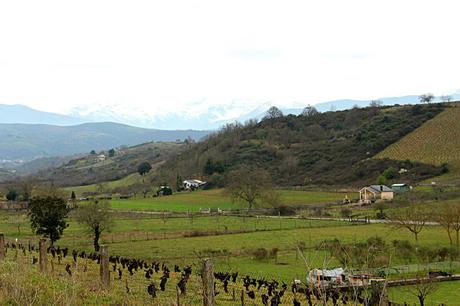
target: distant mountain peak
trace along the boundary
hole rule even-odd
[[[32,123],[58,125],[73,125],[88,122],[116,122],[138,127],[170,130],[179,129],[211,130],[216,129],[225,124],[237,121],[244,122],[250,119],[261,119],[270,106],[279,106],[269,100],[255,105],[254,101],[246,101],[242,99],[234,99],[227,104],[216,104],[210,105],[211,102],[206,99],[202,99],[189,104],[185,109],[173,109],[168,112],[160,112],[153,109],[144,109],[140,107],[118,103],[109,106],[95,103],[73,108],[67,115],[63,115],[39,111],[23,105],[0,105],[0,123]],[[292,102],[289,106],[279,107],[285,114],[299,114],[305,106],[309,104],[315,106],[320,112],[346,110],[355,106],[362,107],[368,106],[371,100],[341,99],[318,103],[308,103]],[[384,105],[405,104],[413,104],[420,103],[417,94],[404,96],[379,98]],[[453,100],[460,100],[460,89],[452,96]],[[439,96],[435,101],[440,101]]]
[[[47,112],[39,111],[27,106],[19,104],[5,105],[7,104],[0,104],[0,123],[10,123],[33,124],[46,124],[67,126],[68,125],[73,125],[88,122],[88,120],[81,118],[77,118],[70,116]]]

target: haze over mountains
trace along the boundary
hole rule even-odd
[[[152,141],[170,141],[183,140],[189,137],[195,140],[199,140],[224,124],[236,121],[243,122],[252,118],[260,119],[272,104],[268,101],[251,110],[241,109],[241,104],[236,103],[226,106],[212,106],[199,112],[187,112],[182,110],[172,111],[166,114],[153,114],[146,110],[124,109],[128,106],[117,106],[113,108],[94,106],[90,109],[80,109],[72,111],[71,115],[59,114],[39,111],[23,105],[0,105],[0,161],[32,160],[41,157],[64,156],[81,153],[86,153],[92,150],[105,150],[123,145],[129,146]],[[315,107],[321,112],[350,109],[355,106],[364,107],[368,105],[370,101],[366,100],[348,100],[344,99],[316,104]],[[418,96],[405,96],[380,99],[384,105],[403,104],[413,104],[418,103]],[[304,107],[294,107],[292,108],[281,108],[285,114],[299,114]],[[451,96],[455,100],[460,99],[460,94],[456,94]]]
[[[217,129],[224,124],[236,121],[244,122],[249,119],[255,118],[259,119],[263,117],[264,113],[273,103],[269,101],[260,104],[254,108],[245,107],[242,101],[226,105],[216,105],[204,107],[198,104],[195,108],[180,110],[173,109],[167,113],[160,113],[147,109],[135,109],[127,105],[115,105],[111,106],[101,105],[94,105],[72,109],[68,114],[58,114],[39,111],[23,105],[0,105],[0,123],[15,123],[61,125],[65,126],[93,122],[115,122],[143,128],[174,130],[192,129],[197,130],[210,130]],[[356,105],[362,107],[368,106],[371,100],[363,100],[344,99],[314,104],[320,112],[349,109]],[[413,104],[418,103],[418,96],[413,95],[399,97],[381,98],[383,105],[404,104]],[[279,107],[286,114],[299,114],[305,105],[294,103],[292,107]],[[452,95],[453,100],[460,100],[460,93]],[[435,101],[439,101],[438,97]]]
[[[64,156],[79,153],[86,153],[92,150],[106,150],[123,145],[134,145],[147,142],[156,141],[168,141],[183,140],[189,137],[195,140],[199,140],[210,132],[204,131],[200,131],[186,130],[182,131],[174,130],[169,131],[163,130],[144,129],[115,123],[84,123],[86,124],[71,126],[63,126],[36,124],[0,124],[0,160],[29,160],[42,157],[59,156]]]

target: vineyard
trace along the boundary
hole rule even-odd
[[[364,245],[378,236],[382,237],[385,250],[379,260],[387,258],[384,253],[393,254],[389,279],[397,279],[408,276],[421,267],[415,254],[398,256],[393,246],[394,239],[411,240],[410,233],[394,229],[390,226],[383,224],[354,225],[347,222],[313,220],[290,218],[268,218],[221,216],[183,217],[145,217],[117,214],[115,227],[112,232],[104,234],[101,241],[108,246],[110,258],[110,291],[101,287],[99,272],[99,254],[93,252],[91,239],[81,226],[70,218],[68,227],[54,249],[48,249],[48,273],[40,273],[37,246],[37,237],[31,233],[28,221],[22,213],[2,213],[0,229],[8,239],[7,261],[0,263],[0,299],[8,301],[7,305],[42,305],[49,300],[58,305],[202,305],[202,281],[200,275],[201,263],[204,258],[212,258],[216,281],[217,305],[241,305],[241,295],[246,305],[309,305],[309,297],[314,305],[326,296],[307,288],[305,284],[307,270],[316,267],[334,268],[342,265],[322,244],[336,238],[347,244]],[[427,227],[420,237],[420,246],[430,252],[434,252],[447,243],[447,237],[440,227]],[[425,261],[422,266],[437,270],[460,272],[460,262],[449,262],[441,258],[433,258],[428,266]],[[441,283],[432,301],[451,301],[456,296],[452,286],[458,286],[458,282]],[[393,302],[414,301],[414,297],[402,287],[389,289],[389,296]],[[331,306],[334,299],[359,299],[354,295],[330,292],[327,296]],[[295,295],[292,285],[295,278],[301,282]],[[369,290],[362,292],[361,301],[369,297]],[[185,294],[179,288],[185,284]]]
[[[434,118],[428,121],[421,126],[397,142],[388,147],[376,156],[378,158],[387,158],[399,160],[409,160],[438,165],[443,163],[447,163],[455,168],[460,167],[460,153],[458,149],[460,146],[460,107],[457,103],[455,106],[449,107]]]
[[[300,280],[288,283],[274,279],[256,278],[242,274],[235,270],[224,272],[216,272],[212,270],[204,270],[203,261],[182,267],[159,261],[152,261],[111,255],[104,251],[96,253],[50,247],[43,243],[42,249],[30,243],[26,245],[10,241],[3,245],[3,235],[0,239],[0,299],[4,305],[170,305],[174,306],[187,305],[212,305],[203,303],[205,283],[203,276],[205,272],[210,272],[213,277],[211,281],[214,285],[211,290],[217,305],[295,305],[376,305],[376,301],[387,300],[387,294],[382,295],[384,284],[374,285],[326,288],[303,284]],[[431,304],[442,302],[446,305],[456,305],[453,298],[458,295],[458,281],[435,284],[437,294],[429,300]],[[400,302],[413,300],[405,287],[388,288],[388,296],[391,300]]]
[[[0,262],[0,296],[6,304],[27,305],[42,305],[46,304],[63,305],[203,305],[203,284],[202,279],[203,271],[197,264],[181,267],[177,265],[169,267],[167,263],[107,255],[108,261],[106,265],[108,276],[104,282],[103,271],[104,262],[102,254],[50,247],[43,244],[43,250],[34,245],[24,245],[8,241],[5,245],[0,245],[0,254],[6,249],[6,261]],[[212,291],[218,305],[292,305],[296,306],[323,303],[335,305],[340,301],[343,305],[354,304],[367,305],[374,297],[370,288],[350,288],[350,290],[328,289],[318,289],[298,283],[287,284],[273,279],[255,278],[240,275],[237,270],[227,272],[213,272],[215,283]]]

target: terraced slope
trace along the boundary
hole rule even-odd
[[[401,139],[375,156],[378,158],[387,158],[399,160],[409,160],[438,165],[446,163],[456,169],[460,169],[460,104],[456,104],[451,107],[447,108],[441,113]]]

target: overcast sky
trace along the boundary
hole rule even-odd
[[[432,92],[436,94],[452,93],[460,88],[460,51],[459,28],[460,1],[387,0],[383,1],[357,0],[318,1],[262,0],[195,1],[191,0],[135,1],[90,1],[0,0],[0,104],[24,104],[43,110],[65,112],[77,106],[96,105],[116,105],[131,109],[172,111],[189,109],[198,102],[201,109],[216,105],[225,105],[232,102],[248,108],[268,101],[279,106],[301,105],[342,98],[365,99]]]

